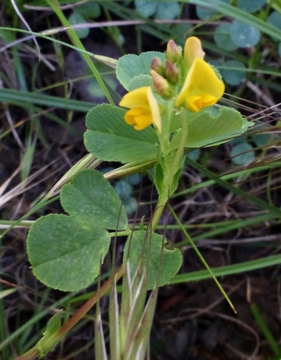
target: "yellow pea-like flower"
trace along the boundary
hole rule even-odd
[[[122,99],[119,104],[120,106],[125,107],[131,109],[126,112],[125,117],[126,124],[133,125],[135,130],[142,130],[152,124],[156,127],[159,133],[161,133],[161,118],[158,103],[153,94],[151,87],[141,87],[127,93]]]
[[[191,66],[187,73],[182,89],[176,100],[176,106],[183,106],[192,111],[197,112],[201,110],[202,108],[213,105],[222,97],[225,90],[225,86],[222,80],[218,76],[213,68],[206,62],[200,57],[196,57],[193,61]]]

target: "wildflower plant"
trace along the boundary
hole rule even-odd
[[[148,335],[154,310],[157,287],[165,285],[178,271],[182,262],[180,250],[166,246],[168,240],[155,232],[161,216],[170,196],[176,191],[184,163],[185,154],[191,149],[212,146],[223,143],[245,132],[253,123],[244,119],[238,111],[218,104],[224,93],[225,87],[218,71],[204,60],[204,53],[199,38],[191,37],[186,40],[183,51],[173,40],[169,41],[165,53],[148,52],[137,55],[125,55],[118,60],[116,70],[117,77],[128,93],[122,98],[118,106],[103,104],[95,107],[87,114],[86,121],[85,145],[92,157],[104,161],[116,161],[123,165],[112,173],[125,175],[140,172],[148,168],[154,167],[153,179],[158,193],[158,201],[148,225],[130,225],[121,200],[106,178],[109,174],[104,175],[93,169],[82,170],[72,178],[70,182],[63,186],[60,197],[62,207],[68,215],[62,214],[52,214],[39,218],[30,229],[27,242],[27,251],[34,275],[47,286],[64,291],[76,291],[91,285],[97,277],[112,240],[127,236],[123,260],[124,267],[117,270],[115,280],[124,274],[123,294],[129,294],[122,304],[120,318],[109,312],[115,326],[115,335],[111,335],[113,358],[135,359],[144,357],[147,340],[143,350],[138,342],[134,348],[130,339],[126,338],[126,329],[131,328],[129,333],[140,339],[142,329],[139,324],[143,323],[148,326]],[[59,338],[56,327],[48,339],[40,341],[40,355],[44,354]],[[101,336],[96,351],[99,359],[106,358]],[[147,289],[153,289],[153,293],[145,308],[145,297]],[[117,357],[116,352],[131,354],[126,357]],[[102,333],[101,323],[97,323],[97,334]],[[112,298],[116,298],[116,290],[114,286]],[[56,333],[56,341],[49,340]],[[113,302],[112,310],[117,303]]]

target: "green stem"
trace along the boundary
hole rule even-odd
[[[178,116],[181,116],[182,134],[180,142],[172,165],[172,173],[175,174],[175,173],[179,167],[184,155],[184,151],[186,144],[186,140],[188,131],[187,126],[187,120],[182,111],[181,114]]]
[[[171,136],[170,132],[171,122],[173,117],[174,109],[171,102],[168,109],[168,114],[166,119],[168,123],[165,133],[164,133],[159,136],[160,147],[161,165],[163,172],[162,187],[158,189],[159,193],[159,198],[155,210],[151,224],[151,230],[155,231],[168,200],[172,193],[171,187],[174,180],[174,177],[181,167],[181,163],[183,158],[185,145],[185,141],[187,136],[187,127],[186,118],[184,117],[184,113],[180,113],[181,118],[182,128],[182,134],[181,139],[174,157],[171,160],[170,155],[170,136]]]
[[[40,344],[40,350],[36,345],[31,349],[24,354],[16,358],[15,360],[32,360],[42,356],[42,352],[44,354],[53,349],[58,342],[81,320],[84,316],[97,302],[100,298],[106,294],[111,287],[113,283],[117,282],[123,275],[123,269],[121,265],[112,277],[108,279],[92,297],[84,304],[82,306],[65,324],[52,335],[46,339],[43,343]]]
[[[153,217],[151,223],[151,231],[154,232],[160,220],[160,219],[165,207],[168,200],[168,196],[162,196],[164,197],[159,196],[159,199],[155,208],[155,213],[154,211]]]

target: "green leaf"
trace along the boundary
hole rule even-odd
[[[133,127],[125,123],[124,117],[126,110],[113,106],[107,104],[103,104],[92,109],[86,116],[86,124],[89,130],[85,134],[85,145],[89,152],[98,158],[107,161],[118,161],[123,163],[130,162],[141,162],[156,159],[157,146],[158,140],[155,131],[150,127],[140,131],[135,130]]]
[[[254,46],[259,42],[261,35],[260,30],[253,26],[237,20],[234,20],[231,25],[231,38],[234,43],[238,46],[244,48]]]
[[[267,133],[263,134],[264,133],[258,133],[254,135],[253,134],[252,139],[256,146],[261,147],[263,147],[267,145],[272,141],[273,141],[273,136],[271,134]],[[260,125],[259,128],[260,130]]]
[[[124,199],[123,204],[127,214],[131,214],[137,211],[139,204],[135,197],[131,197]]]
[[[76,11],[86,18],[89,19],[89,18],[92,19],[98,18],[101,14],[101,9],[100,5],[92,1],[88,1],[90,2],[82,3],[76,7]]]
[[[128,91],[131,91],[138,88],[150,86],[152,87],[153,85],[152,77],[149,75],[141,75],[134,77],[130,82],[128,87]]]
[[[82,14],[78,13],[79,12],[74,12],[69,16],[68,20],[71,25],[86,23],[86,21]],[[75,29],[76,32],[78,37],[81,39],[82,39],[86,38],[89,34],[89,28],[86,27],[84,28]]]
[[[228,23],[226,24],[220,24],[216,29],[214,33],[214,39],[217,45],[221,48],[228,51],[232,51],[237,49],[237,45],[232,41],[230,33],[230,29],[231,25]]]
[[[163,236],[153,233],[148,233],[145,231],[135,231],[132,236],[127,242],[125,246],[123,259],[127,259],[128,255],[132,277],[135,272],[140,262],[140,259],[142,259],[144,266],[148,266],[147,270],[148,272],[148,280],[147,278],[148,289],[152,289],[156,283],[160,286],[165,285],[178,271],[182,263],[182,257],[181,253],[178,249],[168,250],[163,246]]]
[[[206,8],[200,6],[196,6],[196,14],[198,18],[205,21],[214,18],[217,14],[216,12]]]
[[[160,2],[155,17],[158,19],[174,19],[180,15],[181,9],[180,5],[175,1],[171,1],[169,2]]]
[[[188,125],[188,135],[186,141],[186,148],[195,148],[218,145],[218,144],[223,143],[245,132],[248,128],[255,123],[250,122],[243,118],[239,112],[231,108],[226,107],[222,107],[218,110],[215,108],[210,108],[204,111],[191,116],[191,119],[187,119]]]
[[[224,66],[228,67],[227,68],[221,69],[221,73],[225,82],[230,85],[236,86],[238,85],[245,79],[246,75],[246,70],[245,65],[241,62],[237,60],[229,60],[224,63]]]
[[[149,2],[146,0],[135,0],[135,3],[136,9],[142,17],[146,18],[152,15],[156,12],[158,5],[158,1],[149,1]]]
[[[256,1],[250,0],[238,0],[238,7],[242,10],[246,12],[251,13],[255,12],[259,10],[266,4],[266,0],[254,0]]]
[[[268,23],[278,28],[279,29],[281,29],[281,14],[277,11],[273,11],[275,12],[272,12],[269,16],[267,20]]]
[[[253,150],[253,146],[247,142],[242,142],[232,147],[230,155],[231,155],[232,162],[237,165],[245,166],[255,159],[255,151]]]
[[[217,0],[208,1],[204,0],[189,0],[190,4],[200,5],[212,10],[215,10],[228,17],[233,18],[239,20],[244,23],[251,25],[262,32],[271,36],[275,39],[281,41],[281,30],[267,23],[262,19],[258,17],[248,13],[234,6],[228,5],[221,1]]]
[[[40,351],[40,357],[42,357],[48,352],[53,350],[55,346],[52,343],[52,347],[48,346],[48,339],[61,327],[61,323],[62,313],[60,310],[59,312],[52,316],[48,322],[47,325],[46,329],[43,336],[38,342],[35,347]]]
[[[116,68],[116,75],[118,79],[125,89],[129,90],[129,86],[134,77],[141,75],[150,75],[150,70],[152,59],[157,56],[161,61],[165,62],[165,55],[160,52],[150,52],[145,52],[138,56],[133,54],[129,54],[122,57],[118,60]]]
[[[63,188],[61,194],[61,202],[64,209],[67,212],[71,215],[82,220],[91,222],[107,229],[123,230],[127,227],[128,221],[125,210],[117,193],[100,172],[88,169],[80,172],[72,179],[71,183],[66,184]]]
[[[29,232],[27,240],[27,251],[34,275],[42,282],[50,287],[64,291],[76,291],[84,288],[91,284],[98,275],[100,269],[100,265],[108,251],[110,240],[109,234],[95,222],[87,222],[65,215],[51,214],[42,217],[34,223]]]
[[[198,17],[200,19],[206,21],[204,20],[209,20],[216,17],[217,16],[219,16],[219,12],[217,12],[213,10],[200,6],[196,6],[196,14]],[[223,2],[229,4],[230,2],[230,0],[220,0]],[[207,3],[206,5],[208,5]]]
[[[121,179],[117,181],[114,186],[115,191],[116,191],[121,199],[129,199],[133,192],[133,187],[128,182],[126,179]]]

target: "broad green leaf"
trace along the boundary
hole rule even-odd
[[[228,51],[232,51],[237,49],[237,45],[233,42],[231,38],[230,31],[231,26],[228,22],[227,24],[220,24],[215,30],[214,35],[214,39],[217,45],[221,48]]]
[[[150,86],[152,87],[153,86],[152,77],[149,75],[140,75],[135,77],[130,81],[128,89],[128,91],[131,91],[138,88]]]
[[[205,111],[192,116],[190,120],[187,117],[188,127],[188,133],[186,141],[186,148],[195,148],[218,145],[231,139],[236,136],[238,136],[246,131],[248,127],[253,125],[255,123],[250,122],[243,118],[239,112],[231,108],[225,107],[221,107],[218,111],[214,108],[211,108]]]
[[[106,230],[94,222],[86,222],[67,215],[50,214],[42,217],[34,223],[29,232],[27,240],[27,251],[34,275],[43,283],[50,287],[64,291],[76,291],[84,288],[91,284],[98,275],[100,269],[100,265],[108,251],[110,243],[110,237]]]
[[[155,57],[157,57],[164,62],[165,58],[164,54],[160,52],[145,52],[138,56],[133,54],[129,54],[122,57],[118,60],[116,68],[116,75],[118,79],[125,89],[129,90],[130,83],[134,77],[141,75],[150,75],[150,70],[152,59]]]
[[[155,131],[150,127],[140,131],[136,130],[125,122],[124,117],[126,110],[113,106],[107,104],[103,104],[92,109],[86,116],[86,124],[89,130],[85,134],[85,145],[89,152],[101,160],[110,161],[118,161],[123,163],[130,162],[139,162],[148,161],[156,158],[157,145],[158,141]]]
[[[231,38],[234,43],[238,46],[244,48],[254,46],[259,42],[261,35],[260,30],[253,26],[237,20],[234,20],[231,25]]]
[[[64,209],[67,212],[71,215],[82,220],[87,221],[107,229],[117,229],[121,230],[127,228],[128,220],[125,210],[117,193],[109,183],[108,181],[104,179],[103,174],[95,170],[88,169],[80,172],[72,179],[71,183],[65,185],[62,190],[61,195],[61,202]]]
[[[128,256],[132,277],[135,272],[142,258],[143,265],[147,265],[148,277],[147,281],[148,289],[152,289],[156,283],[160,286],[165,285],[178,271],[182,263],[182,257],[181,252],[177,249],[170,250],[163,248],[163,236],[153,233],[148,233],[145,231],[135,231],[132,236],[127,242],[124,251],[124,260]]]

